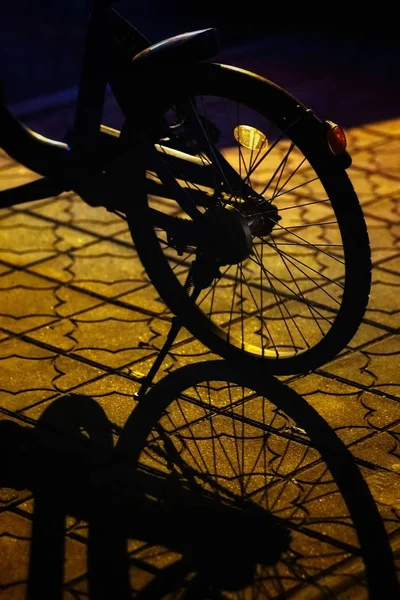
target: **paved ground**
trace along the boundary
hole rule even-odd
[[[66,598],[105,598],[155,598],[168,597],[211,598],[368,598],[368,591],[357,536],[372,543],[366,554],[371,586],[379,583],[387,563],[379,534],[379,522],[383,522],[398,564],[400,495],[399,474],[399,273],[400,119],[389,113],[385,120],[361,119],[356,108],[362,91],[357,87],[351,99],[353,126],[347,130],[354,165],[349,172],[364,209],[371,241],[374,267],[372,292],[366,316],[351,345],[339,357],[312,374],[290,378],[276,390],[271,382],[263,400],[251,388],[235,387],[225,372],[220,385],[210,372],[211,385],[194,377],[173,382],[161,398],[171,395],[168,411],[150,419],[146,411],[137,425],[126,420],[138,404],[133,397],[164,340],[170,321],[142,270],[124,223],[101,209],[89,208],[71,193],[1,212],[0,274],[1,336],[0,413],[2,471],[0,483],[0,599],[11,600],[24,598]],[[203,474],[202,481],[215,493],[217,484],[240,496],[244,494],[280,520],[280,528],[267,520],[241,524],[229,511],[217,517],[207,506],[194,514],[184,490],[174,491],[171,507],[163,475],[182,469],[169,461],[158,443],[161,428],[178,444],[185,464]],[[132,484],[130,471],[116,472],[109,468],[111,447],[121,435],[128,444],[144,430],[148,422],[148,439],[140,458],[145,499],[138,497],[138,483]],[[184,334],[169,353],[159,376],[213,357],[201,344]],[[0,158],[1,189],[29,180],[33,175],[2,154]],[[300,76],[294,86],[310,99],[321,88],[328,106],[332,92],[326,78],[313,81]],[[31,123],[53,130],[64,115],[58,110],[50,122],[41,115],[31,115]],[[328,431],[306,410],[309,403],[330,424]],[[349,73],[335,82],[335,90],[345,89],[357,75]],[[333,430],[353,455],[356,464],[342,455],[341,444],[328,433]],[[364,476],[375,502],[371,508],[358,471]],[[287,386],[297,394],[299,413],[292,408]],[[224,590],[223,594],[207,591],[204,581],[211,581]],[[164,497],[163,514],[154,510],[154,498]],[[257,57],[237,58],[253,68]],[[393,104],[388,100],[378,109],[391,113]],[[329,440],[327,453],[321,452],[321,436]],[[375,88],[359,76],[372,95]],[[218,487],[217,497],[230,497]]]

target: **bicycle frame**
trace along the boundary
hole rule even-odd
[[[200,192],[200,186],[212,191],[216,185],[213,179],[211,162],[186,153],[170,142],[152,144],[148,131],[136,117],[145,113],[150,124],[160,125],[148,106],[162,85],[175,86],[170,79],[174,69],[169,67],[189,65],[209,58],[217,52],[215,36],[208,39],[206,33],[216,34],[215,29],[203,30],[176,36],[150,47],[149,41],[110,6],[111,0],[94,0],[85,40],[83,65],[77,100],[73,131],[67,144],[48,139],[26,128],[0,102],[0,146],[15,160],[45,178],[0,193],[0,208],[59,195],[64,191],[74,191],[91,206],[105,206],[107,210],[125,212],[123,183],[128,181],[132,165],[136,164],[148,171],[156,163],[159,181],[147,178],[147,192],[175,199],[185,213],[200,226],[204,223],[204,218],[197,205],[207,206],[207,193]],[[115,130],[101,124],[107,83],[109,85],[129,125],[130,136],[126,143]],[[279,106],[282,113],[287,109],[290,119],[282,124],[283,130],[287,127],[287,122],[295,123],[313,118],[311,111],[298,103],[286,92],[270,83],[272,105]],[[216,160],[224,176],[240,194],[246,189],[246,184],[214,145],[210,145],[209,152]],[[191,199],[187,196],[160,159],[160,153],[168,154],[178,161],[183,180],[192,184]],[[183,227],[175,220],[158,211],[152,211],[155,225],[176,234],[178,228],[183,236]],[[204,133],[202,124],[191,121],[190,126],[201,142]],[[118,176],[112,174],[113,168],[123,155],[128,169],[124,172],[117,166]],[[186,244],[195,244],[197,235],[187,226]],[[186,99],[186,116],[196,112]],[[320,126],[326,126],[314,117],[314,125],[320,136]],[[330,153],[325,141],[319,148],[322,154]],[[121,194],[113,193],[115,185]],[[342,160],[343,155],[332,158]]]
[[[119,132],[101,124],[107,83],[127,118],[131,117],[134,123],[136,101],[149,78],[144,69],[132,73],[132,58],[150,46],[150,42],[133,26],[109,6],[111,0],[94,0],[85,40],[83,63],[75,114],[73,132],[68,144],[46,138],[27,128],[14,117],[4,104],[0,104],[0,146],[15,160],[45,178],[21,186],[0,192],[0,208],[53,196],[69,190],[80,192],[85,189],[84,201],[94,205],[103,205],[105,198],[94,198],[100,187],[95,185],[95,175],[102,171],[102,166],[110,160],[116,159],[128,149],[119,141]],[[185,168],[197,172],[195,180],[199,180],[200,171],[204,171],[204,163],[180,151],[156,145],[158,151],[165,152],[186,163]],[[129,150],[133,162],[137,157],[131,143]],[[186,206],[190,213],[195,213],[191,207]],[[89,187],[84,183],[89,177]]]

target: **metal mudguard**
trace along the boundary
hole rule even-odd
[[[169,38],[150,46],[139,53],[134,57],[132,61],[134,65],[153,66],[167,64],[188,64],[213,58],[219,50],[219,40],[218,31],[212,27],[207,29],[199,30],[185,33]]]

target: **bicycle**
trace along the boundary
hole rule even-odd
[[[159,294],[176,318],[171,340],[182,325],[218,355],[279,375],[311,371],[335,357],[350,341],[360,325],[368,302],[371,273],[369,240],[361,208],[346,171],[351,163],[343,130],[331,121],[322,121],[292,95],[270,81],[236,67],[208,62],[218,52],[218,33],[212,28],[185,33],[153,45],[111,7],[112,0],[94,0],[88,27],[73,131],[62,142],[46,139],[23,126],[2,103],[0,109],[0,146],[13,158],[44,177],[40,180],[0,193],[0,207],[50,197],[71,189],[91,206],[103,206],[126,219],[140,259]],[[121,133],[101,124],[104,98],[108,83],[126,119]]]

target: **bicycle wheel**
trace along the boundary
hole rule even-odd
[[[344,168],[345,154],[334,155],[342,140],[330,137],[341,130],[319,120],[305,107],[279,87],[251,73],[223,65],[202,64],[153,93],[145,118],[151,125],[150,138],[154,143],[146,154],[146,190],[127,211],[128,222],[138,253],[158,293],[184,326],[213,351],[227,359],[246,360],[276,374],[287,374],[311,370],[333,358],[353,337],[363,317],[369,296],[371,267],[368,235],[359,202]]]
[[[155,507],[150,513],[163,530],[149,537],[154,545],[131,555],[132,564],[143,555],[159,557],[159,572],[152,571],[143,578],[146,587],[137,596],[141,598],[222,598],[228,599],[295,598],[339,598],[353,592],[359,597],[380,598],[384,580],[387,598],[398,598],[399,586],[389,541],[375,502],[350,452],[320,415],[297,393],[272,377],[254,376],[221,360],[186,366],[162,379],[134,410],[122,432],[116,450],[122,464],[130,463],[137,476],[135,490],[142,492]]]

